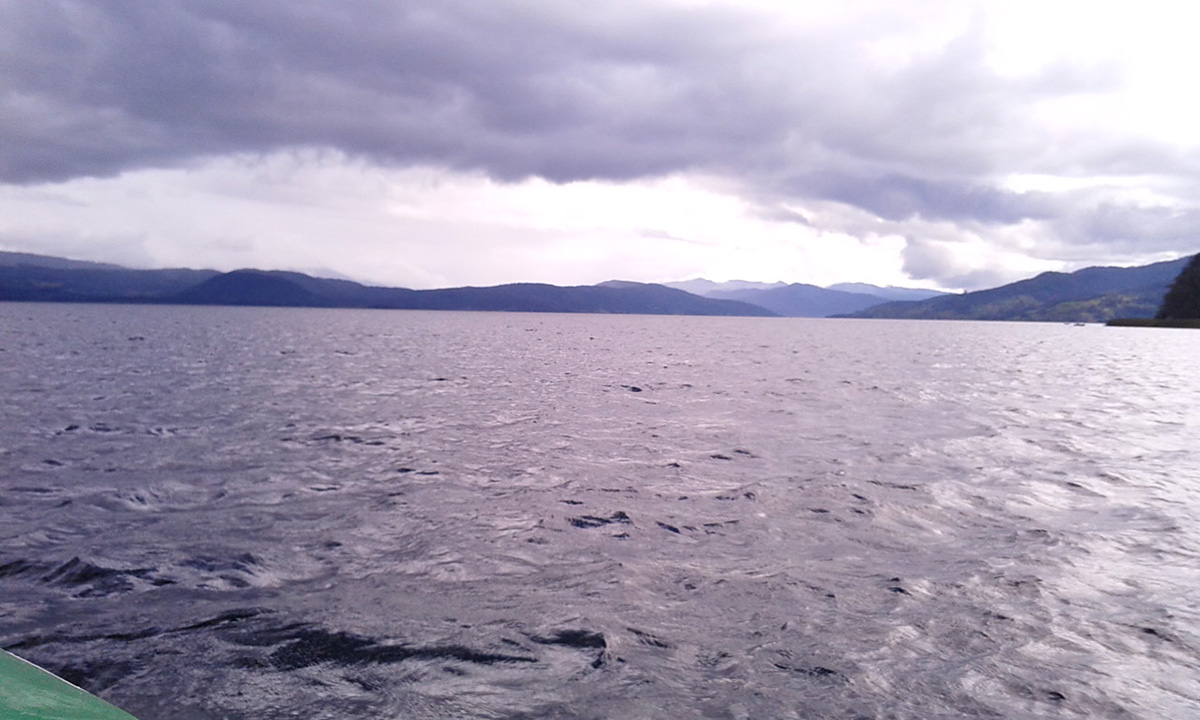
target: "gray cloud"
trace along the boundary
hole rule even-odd
[[[915,280],[935,280],[949,287],[959,287],[975,289],[993,287],[1019,279],[1019,275],[1000,267],[972,267],[962,264],[946,244],[912,237],[908,237],[902,255],[904,271]]]
[[[1082,203],[1076,195],[1009,191],[999,181],[1009,173],[1197,174],[1198,158],[1152,140],[1094,133],[1052,138],[1036,128],[1028,110],[1042,100],[1114,90],[1122,80],[1115,67],[1056,64],[1031,77],[1000,78],[985,63],[985,38],[978,20],[954,41],[892,65],[871,61],[865,52],[886,24],[781,33],[750,14],[715,8],[658,7],[632,0],[582,4],[523,0],[365,0],[348,4],[312,0],[157,0],[151,3],[120,0],[0,0],[0,182],[25,184],[184,164],[201,157],[302,147],[332,148],[369,162],[391,165],[429,164],[512,180],[538,176],[559,182],[590,179],[623,180],[694,170],[732,179],[767,218],[786,202],[832,200],[868,211],[887,221],[924,220],[1007,226],[1027,220],[1056,222],[1065,242],[1162,248],[1180,244],[1198,225],[1195,214]],[[913,253],[912,267],[928,278],[933,267]]]
[[[5,77],[2,178],[15,182],[61,179],[187,159],[200,154],[270,150],[295,145],[330,146],[385,162],[428,162],[487,171],[500,179],[540,175],[553,180],[622,179],[672,171],[735,152],[740,144],[779,130],[786,118],[767,113],[753,86],[732,84],[734,49],[752,43],[751,30],[724,16],[675,12],[633,12],[633,5],[567,14],[554,4],[437,2],[285,3],[60,1],[33,4],[10,2],[0,6],[1,61]]]
[[[973,220],[981,222],[1011,224],[1027,219],[1046,219],[1054,216],[1058,209],[1052,195],[1040,192],[1014,193],[966,180],[962,181],[930,180],[907,176],[852,176],[832,170],[792,179],[787,186],[794,194],[841,202],[867,210],[885,220],[900,221],[919,216],[929,220]]]
[[[887,175],[920,169],[978,174],[994,165],[996,150],[1011,150],[1001,127],[1011,124],[1023,99],[1091,87],[1098,81],[1058,69],[1047,79],[999,83],[982,65],[979,38],[969,34],[930,57],[889,72],[868,71],[852,37],[778,37],[746,16],[715,10],[654,9],[623,2],[565,8],[561,3],[368,0],[360,3],[288,2],[49,0],[0,4],[3,72],[6,77],[3,178],[14,183],[104,173],[211,153],[266,150],[295,145],[330,146],[390,163],[430,162],[487,171],[500,179],[538,175],[554,180],[625,179],[697,167],[738,172],[824,170],[821,160]]]
[[[1095,207],[1066,215],[1056,221],[1060,235],[1077,244],[1092,244],[1105,247],[1111,251],[1138,252],[1170,252],[1178,248],[1200,248],[1200,210],[1193,208],[1172,208],[1157,206],[1144,206],[1106,202]]]

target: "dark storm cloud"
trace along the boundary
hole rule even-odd
[[[1192,208],[1174,208],[1111,203],[1109,202],[1062,218],[1059,222],[1060,234],[1079,244],[1095,243],[1115,250],[1153,252],[1169,252],[1176,249],[1200,248],[1200,211]]]
[[[1045,193],[1032,192],[1022,193],[1009,192],[967,181],[952,182],[893,175],[877,177],[844,175],[837,170],[790,180],[788,186],[794,194],[836,201],[862,208],[885,220],[900,221],[919,217],[930,220],[973,220],[989,223],[1011,224],[1026,219],[1045,219],[1053,216],[1056,209],[1053,197]]]
[[[186,159],[198,155],[307,145],[328,146],[388,163],[426,162],[483,170],[503,179],[539,175],[554,180],[636,177],[679,169],[727,156],[743,143],[760,144],[780,135],[787,117],[755,86],[734,81],[738,49],[752,42],[750,27],[731,16],[641,10],[608,4],[607,10],[559,9],[561,4],[497,2],[232,3],[219,1],[132,3],[121,1],[6,3],[0,6],[0,40],[4,75],[2,177],[11,182],[61,179]]]
[[[989,69],[979,20],[953,41],[900,60],[883,62],[869,53],[881,25],[783,32],[752,15],[714,8],[655,7],[639,0],[592,3],[504,0],[364,0],[348,3],[307,0],[37,0],[0,0],[0,182],[29,183],[114,174],[141,167],[178,165],[200,157],[307,147],[331,148],[382,165],[422,164],[481,172],[505,181],[537,176],[560,182],[591,179],[625,180],[693,169],[732,179],[765,216],[805,199],[837,200],[895,222],[912,218],[1001,224],[1063,216],[1068,237],[1094,231],[1104,238],[1146,238],[1131,213],[1068,209],[1062,196],[1004,190],[998,180],[1011,173],[1153,172],[1194,162],[1150,141],[1089,137],[1049,138],[1031,123],[1029,108],[1046,99],[1112,90],[1120,78],[1112,68],[1055,65],[1032,77],[1002,78]],[[1195,225],[1194,218],[1162,218],[1151,226],[1172,239]]]

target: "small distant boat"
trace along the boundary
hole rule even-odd
[[[0,650],[0,718],[7,720],[138,720],[125,712],[25,660],[4,651]]]

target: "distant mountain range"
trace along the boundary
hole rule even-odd
[[[689,280],[665,285],[712,298],[738,300],[767,308],[780,315],[791,317],[826,317],[857,312],[888,301],[903,300],[919,300],[946,294],[932,290],[875,286],[863,283],[844,283],[824,288],[810,284],[760,283],[737,281],[718,283],[706,280]]]
[[[762,290],[782,287],[787,284],[782,282],[769,283],[735,280],[734,281],[718,282],[705,279],[694,279],[691,280],[663,283],[667,287],[683,290],[696,295],[707,296],[711,293],[738,290]]]
[[[662,285],[620,281],[569,287],[529,283],[427,290],[367,286],[347,280],[319,278],[295,272],[246,270],[224,273],[212,270],[137,270],[111,265],[20,253],[0,252],[0,301],[186,304],[589,313],[943,319],[1103,322],[1116,317],[1153,318],[1169,286],[1190,258],[1131,268],[1093,267],[1068,274],[1052,272],[997,288],[961,294],[947,294],[929,290],[848,283],[822,288],[815,285],[694,280]]]
[[[941,291],[917,288],[906,288],[891,286],[882,287],[863,283],[837,283],[826,288],[831,290],[870,295],[879,297],[889,301],[918,301],[949,294]]]
[[[759,306],[733,300],[708,298],[660,285],[628,282],[612,282],[591,286],[564,287],[526,283],[496,286],[424,290],[365,286],[355,282],[318,278],[298,273],[275,271],[243,270],[225,273],[209,270],[135,270],[107,265],[25,254],[0,252],[0,300],[15,301],[277,306],[498,311],[741,316],[773,316],[777,313]]]
[[[892,318],[1083,322],[1105,322],[1114,318],[1153,318],[1168,288],[1189,261],[1190,256],[1176,260],[1129,268],[1107,267],[1090,267],[1071,273],[1046,272],[1032,278],[991,289],[955,295],[948,295],[915,302],[895,302],[877,305],[848,315],[861,318]]]

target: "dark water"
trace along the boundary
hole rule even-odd
[[[321,718],[1188,718],[1200,710],[1200,332],[1049,325],[20,305],[0,307],[0,644],[79,683],[147,720]]]

